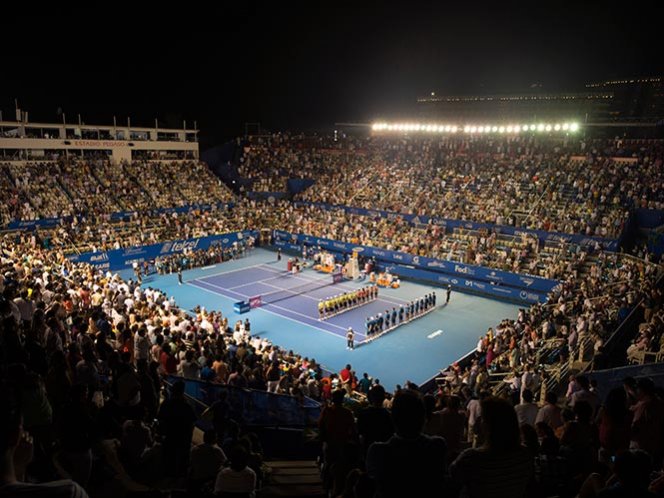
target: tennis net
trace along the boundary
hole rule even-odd
[[[263,294],[260,296],[261,300],[261,305],[270,304],[299,295],[309,292],[332,285],[335,283],[329,274],[325,278],[321,278],[309,281],[309,282],[294,287],[281,289],[279,290]]]

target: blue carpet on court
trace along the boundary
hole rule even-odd
[[[405,281],[399,289],[380,289],[378,300],[324,321],[318,321],[317,300],[366,285],[366,282],[345,282],[341,284],[331,284],[331,277],[308,269],[295,277],[286,271],[286,255],[278,264],[275,252],[256,248],[247,257],[208,267],[183,272],[185,285],[178,285],[177,275],[151,275],[143,279],[143,285],[157,288],[174,297],[180,307],[190,311],[198,304],[209,310],[220,310],[228,317],[231,324],[248,317],[252,326],[252,334],[268,338],[272,343],[306,356],[314,358],[326,368],[337,372],[349,362],[360,377],[364,371],[377,378],[390,390],[408,380],[419,384],[437,374],[438,370],[445,367],[474,348],[480,335],[504,318],[516,318],[518,306],[454,291],[448,305],[444,306],[444,289]],[[418,298],[435,290],[438,297],[438,309],[352,351],[346,349],[345,331],[350,325],[357,333],[356,341],[364,340],[364,322],[366,317]],[[267,304],[242,315],[233,312],[233,303],[261,293]],[[120,273],[125,278],[133,277],[130,269]]]

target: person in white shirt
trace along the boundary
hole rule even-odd
[[[247,450],[242,445],[237,445],[230,451],[230,467],[224,468],[218,473],[214,489],[215,494],[230,493],[246,493],[252,498],[255,496],[256,482],[256,475],[254,471],[247,466],[249,458]]]
[[[561,410],[557,405],[557,395],[553,392],[546,392],[546,404],[539,409],[535,422],[535,423],[544,422],[554,431],[563,425]]]
[[[517,417],[520,426],[526,424],[534,427],[537,415],[539,410],[537,404],[533,403],[533,392],[526,388],[522,393],[523,402],[514,407]]]

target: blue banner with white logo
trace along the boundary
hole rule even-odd
[[[468,230],[480,230],[485,229],[495,231],[501,234],[517,236],[523,235],[536,236],[542,243],[547,241],[577,244],[583,246],[593,246],[598,243],[604,250],[617,251],[619,247],[619,240],[576,234],[570,234],[523,228],[512,226],[473,222],[435,217],[422,216],[379,210],[370,210],[362,208],[301,201],[294,204],[298,206],[314,206],[324,210],[342,210],[346,213],[363,216],[386,218],[392,220],[400,218],[414,225],[423,225],[434,224],[445,228],[446,232],[450,233],[457,228],[462,228]]]
[[[498,299],[527,304],[544,303],[547,301],[547,293],[530,289],[522,289],[486,282],[424,270],[398,265],[390,265],[383,268],[395,275],[410,279],[422,281],[444,286],[451,285],[455,290],[478,293],[488,295]]]
[[[559,284],[558,281],[535,276],[518,274],[475,265],[471,265],[409,254],[380,248],[350,244],[339,241],[300,234],[294,234],[280,230],[273,230],[275,240],[284,242],[287,249],[296,250],[304,244],[311,246],[318,246],[329,251],[339,252],[349,254],[355,251],[366,257],[374,257],[377,261],[427,270],[437,273],[442,273],[459,278],[465,278],[490,283],[494,285],[513,287],[546,294]]]
[[[68,256],[71,261],[88,263],[101,269],[107,269],[113,271],[132,268],[133,263],[140,263],[153,260],[158,257],[181,253],[187,250],[208,250],[211,246],[220,245],[225,248],[230,246],[234,243],[245,240],[250,236],[254,238],[258,238],[258,231],[245,231],[190,239],[170,241],[151,245],[126,248],[101,252],[95,252]]]

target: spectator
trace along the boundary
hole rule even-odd
[[[533,401],[533,392],[526,388],[522,393],[523,402],[516,406],[514,409],[516,413],[518,422],[520,426],[526,424],[534,428],[538,412],[538,407]]]
[[[235,497],[254,498],[257,484],[257,478],[256,474],[252,469],[248,467],[249,455],[244,446],[237,444],[230,450],[230,466],[219,471],[214,488],[215,494],[222,496],[226,495]]]
[[[165,400],[159,409],[158,418],[160,425],[160,429],[164,437],[164,455],[171,475],[178,477],[183,476],[187,471],[194,425],[196,418],[194,411],[184,398],[185,384],[181,381],[177,381],[172,385],[170,398]]]
[[[376,482],[376,495],[381,497],[426,496],[440,496],[444,483],[444,477],[446,469],[445,462],[447,448],[444,438],[425,436],[422,432],[425,421],[425,406],[419,393],[409,390],[401,390],[395,395],[392,407],[392,416],[397,433],[385,442],[375,442],[369,449],[366,462],[367,472]]]
[[[535,424],[542,422],[546,424],[554,431],[563,425],[561,410],[557,405],[557,396],[555,392],[550,391],[546,393],[546,401],[545,405],[541,407],[537,413],[537,416],[535,420]]]
[[[482,401],[482,424],[485,435],[485,443],[483,447],[475,449],[467,449],[451,464],[450,473],[453,480],[464,488],[468,498],[480,498],[525,496],[530,482],[533,477],[533,462],[527,450],[521,446],[518,420],[512,406],[506,401],[490,397]]]

